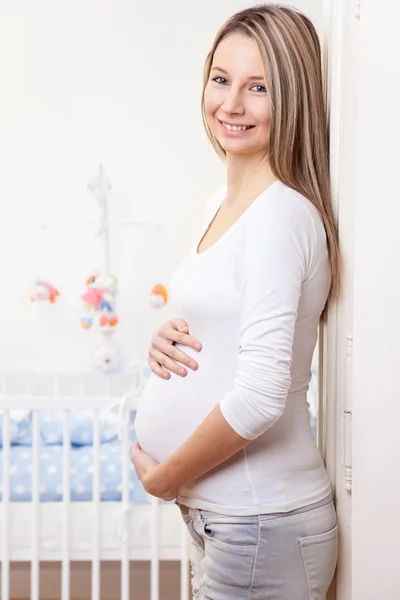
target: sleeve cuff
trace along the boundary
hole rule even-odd
[[[250,432],[241,425],[230,411],[226,403],[223,399],[219,404],[222,415],[230,426],[238,435],[247,440],[253,440],[259,436]]]

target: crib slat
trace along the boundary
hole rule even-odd
[[[106,396],[111,397],[111,387],[112,389],[110,376],[109,374],[106,378],[105,393]]]
[[[3,441],[3,480],[2,503],[2,544],[3,548],[1,566],[1,573],[2,577],[1,588],[1,596],[2,600],[9,600],[10,596],[10,512],[9,508],[10,500],[10,414],[8,409],[3,412],[3,425],[2,429]]]
[[[93,497],[92,499],[94,508],[93,515],[93,542],[92,565],[92,600],[100,600],[100,431],[99,410],[94,410],[93,439]]]
[[[62,544],[63,544],[61,589],[62,587],[62,600],[70,600],[70,453],[71,449],[70,432],[70,413],[66,409],[63,416],[63,504]]]
[[[39,600],[39,570],[40,548],[40,541],[39,537],[40,533],[40,443],[39,420],[39,411],[35,409],[32,416],[33,439],[32,440],[33,447],[32,464],[32,495],[33,511],[32,534],[32,548],[31,571],[31,592],[30,596],[31,600]]]
[[[151,513],[152,515],[151,522],[151,587],[150,594],[151,600],[159,600],[159,563],[158,550],[159,528],[159,502],[158,498],[151,496]]]
[[[122,429],[122,501],[123,513],[126,518],[124,522],[125,532],[122,540],[121,561],[121,600],[129,600],[130,575],[129,568],[130,521],[129,516],[130,505],[129,490],[130,461],[129,448],[129,439],[130,413],[127,409],[122,416],[125,418]]]

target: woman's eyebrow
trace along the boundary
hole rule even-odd
[[[248,77],[248,80],[260,80],[264,79],[264,76],[262,75],[258,75],[260,76],[254,76]],[[211,69],[212,70],[217,70],[227,75],[229,75],[227,71],[220,67],[216,66]]]

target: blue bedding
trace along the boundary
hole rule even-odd
[[[42,411],[40,417],[40,502],[57,502],[62,500],[63,464],[62,425],[62,413],[55,411]],[[70,500],[75,501],[91,501],[93,485],[93,424],[90,411],[80,411],[71,417],[70,484]],[[10,501],[28,502],[32,501],[32,461],[33,453],[31,438],[30,416],[26,414],[20,415],[16,413],[12,420],[10,458]],[[100,462],[100,483],[101,501],[122,501],[122,444],[118,437],[118,427],[113,415],[108,415],[101,429]],[[129,489],[130,501],[136,504],[148,503],[148,497],[137,477],[133,466],[130,470]],[[3,498],[3,449],[0,437],[0,502]],[[133,426],[134,418],[132,412],[130,438],[132,442],[135,438]]]
[[[122,501],[122,462],[121,443],[118,439],[114,441],[100,445],[100,475],[101,501]],[[56,502],[62,500],[63,462],[63,446],[41,446],[40,453],[40,502]],[[91,501],[93,484],[93,446],[84,446],[80,447],[71,447],[70,460],[70,496],[72,501]],[[10,492],[10,499],[14,501],[27,502],[31,501],[32,485],[32,447],[11,446]],[[148,498],[136,475],[135,470],[130,468],[130,502],[140,504],[148,502]],[[2,449],[0,449],[0,499],[2,502],[3,480]]]

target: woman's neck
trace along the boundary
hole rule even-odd
[[[246,203],[259,195],[278,178],[272,172],[268,160],[264,159],[262,160],[258,157],[254,157],[227,154],[227,193],[225,201],[227,204]]]

